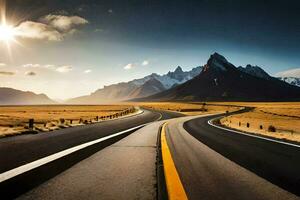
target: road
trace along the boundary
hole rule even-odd
[[[156,149],[157,137],[159,126],[164,122],[160,121],[146,126],[136,131],[128,136],[96,153],[78,163],[49,180],[19,197],[18,200],[27,200],[36,199],[51,200],[62,199],[66,200],[83,199],[95,200],[100,199],[135,199],[152,200],[156,199],[156,156],[157,154]]]
[[[208,116],[206,117],[200,117],[180,118],[172,120],[167,126],[166,131],[166,136],[169,147],[181,180],[189,199],[300,199],[295,195],[300,195],[300,148],[244,135],[216,128],[208,124],[208,121],[216,116]]]
[[[160,119],[170,119],[170,118],[182,116],[182,114],[164,111],[153,111],[146,110],[141,114],[125,118],[82,126],[63,129],[51,132],[47,132],[34,135],[23,135],[14,137],[4,138],[0,140],[0,171],[1,173],[42,158],[69,148],[113,134],[133,127]],[[9,180],[1,184],[1,193],[6,193],[8,197],[12,198],[17,196],[53,177],[89,156],[123,138],[129,134],[125,134],[112,140],[106,141],[80,152],[71,154],[55,162],[52,162],[36,170],[30,171],[19,178],[19,176],[15,179]]]

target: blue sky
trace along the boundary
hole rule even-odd
[[[46,94],[53,98],[68,98],[88,94],[105,85],[139,78],[154,72],[162,74],[181,66],[185,70],[189,70],[194,67],[205,64],[210,54],[217,52],[223,55],[236,66],[250,64],[260,66],[269,73],[274,75],[278,72],[300,67],[300,24],[299,17],[300,4],[297,0],[273,1],[204,0],[194,1],[156,1],[130,0],[126,1],[76,0],[69,1],[45,0],[43,2],[35,0],[8,0],[5,8],[7,21],[19,32],[14,36],[19,44],[10,40],[11,54],[5,44],[1,41],[0,72],[13,72],[13,75],[0,74],[0,86],[4,86]],[[2,13],[5,6],[2,1]]]

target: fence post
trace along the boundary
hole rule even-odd
[[[33,130],[34,126],[34,119],[29,119],[29,129],[32,130]]]

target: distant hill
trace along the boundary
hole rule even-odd
[[[70,99],[65,103],[74,104],[91,104],[108,103],[115,102],[124,101],[135,98],[140,98],[148,96],[165,90],[181,84],[193,78],[198,75],[201,71],[203,67],[198,66],[189,71],[183,71],[181,67],[177,67],[174,72],[169,72],[163,75],[159,75],[154,73],[143,78],[139,79],[131,80],[133,81],[119,83],[107,86],[104,86],[104,88],[99,89],[89,95],[77,97],[77,98]]]
[[[241,69],[240,67],[239,69],[229,62],[221,55],[215,52],[209,59],[200,74],[194,78],[182,84],[154,95],[139,100],[152,101],[186,100],[199,101],[287,101],[300,100],[300,88],[291,85],[270,76],[260,68],[251,66]]]
[[[28,91],[23,91],[5,87],[0,87],[0,105],[24,105],[43,104],[52,104],[57,103],[49,98],[49,97],[44,94],[36,94],[32,92]]]

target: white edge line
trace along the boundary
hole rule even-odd
[[[79,145],[70,148],[51,155],[34,161],[24,165],[15,168],[0,174],[0,183],[19,175],[41,166],[58,159],[85,148],[95,144],[106,140],[126,133],[145,126],[151,123],[152,122],[149,122],[123,131],[107,136]],[[160,117],[154,121],[159,121],[162,117],[162,113],[159,113]],[[141,111],[141,112],[135,114],[137,115],[142,113],[145,111]]]
[[[218,118],[215,118],[210,120],[209,119],[208,124],[214,127],[228,131],[237,133],[247,136],[261,139],[273,142],[282,144],[291,146],[300,148],[300,145],[298,145],[290,143],[277,140],[264,137],[260,136],[256,136],[256,135],[249,134],[242,132],[234,130],[231,129],[218,126],[212,123],[213,119],[214,120]]]
[[[12,178],[16,176],[31,170],[39,167],[43,165],[63,157],[72,153],[80,150],[95,144],[106,140],[126,133],[145,126],[149,123],[146,123],[120,132],[107,136],[103,137],[99,139],[82,144],[62,151],[43,158],[37,160],[29,163],[10,170],[0,174],[0,183]]]

